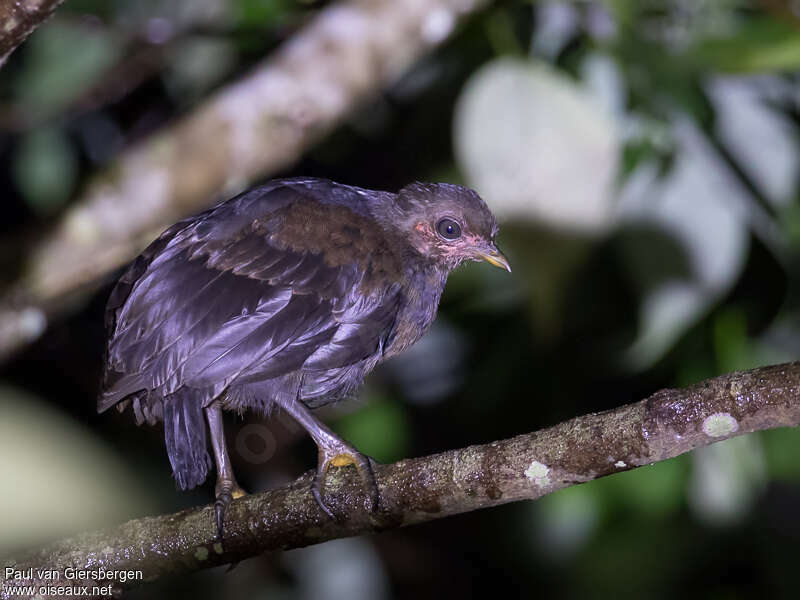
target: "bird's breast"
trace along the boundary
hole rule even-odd
[[[411,275],[409,284],[405,286],[404,293],[405,300],[397,314],[392,336],[384,351],[384,359],[400,353],[418,340],[427,332],[436,316],[440,299],[446,282],[447,272],[438,270],[415,272]]]

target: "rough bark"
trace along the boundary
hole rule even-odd
[[[759,430],[800,424],[800,361],[726,375],[683,389],[664,389],[644,400],[609,411],[581,416],[547,429],[491,443],[378,466],[376,474],[381,494],[379,510],[371,515],[366,509],[366,497],[352,467],[334,469],[328,481],[326,501],[338,518],[332,521],[320,510],[309,491],[310,473],[284,488],[249,496],[232,503],[227,517],[224,541],[216,540],[212,505],[169,515],[133,520],[114,529],[80,535],[13,560],[0,561],[0,568],[59,570],[71,568],[141,571],[142,579],[113,582],[118,591],[162,577],[239,561],[268,551],[301,547],[336,538],[373,533],[520,500],[535,499],[559,489],[671,458],[707,444]],[[11,583],[0,569],[0,590],[8,590]],[[9,593],[0,591],[0,599]]]
[[[424,53],[444,41],[462,19],[488,4],[488,0],[359,0],[335,4],[323,10],[252,73],[217,93],[186,117],[122,155],[108,171],[95,179],[49,235],[38,245],[27,264],[20,284],[0,301],[0,331],[9,332],[0,339],[0,358],[31,340],[30,330],[15,325],[21,310],[45,317],[61,306],[61,298],[95,282],[130,259],[165,227],[185,215],[197,212],[221,196],[241,190],[252,180],[275,172],[287,166],[334,127],[360,103],[399,76]]]
[[[0,68],[4,65],[9,55],[40,25],[45,21],[64,0],[0,0],[0,22],[2,28],[0,32]]]

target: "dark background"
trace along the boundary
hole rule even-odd
[[[434,330],[413,349],[375,372],[357,399],[324,414],[338,432],[381,462],[503,438],[641,399],[663,387],[686,385],[721,373],[796,359],[800,349],[800,144],[800,36],[798,16],[780,2],[497,2],[458,27],[449,40],[357,112],[281,176],[314,175],[365,187],[395,190],[413,179],[474,184],[501,218],[500,244],[513,263],[513,275],[472,263],[451,276]],[[379,598],[508,597],[716,598],[797,597],[797,547],[800,542],[800,436],[796,430],[777,430],[731,440],[679,458],[572,488],[535,502],[504,506],[367,538],[349,539],[246,561],[228,574],[221,569],[146,585],[129,597]],[[14,282],[31,244],[59,220],[91,175],[243,74],[312,18],[327,3],[249,0],[222,3],[156,0],[129,2],[70,0],[0,70],[0,179],[4,190],[0,226],[1,282]],[[0,367],[0,553],[74,532],[211,501],[213,482],[188,494],[175,491],[159,428],[135,428],[130,414],[94,414],[104,339],[102,311],[114,277],[109,276],[101,288],[65,311],[40,338]],[[315,463],[315,447],[288,419],[231,418],[227,435],[239,480],[251,492],[286,483]]]

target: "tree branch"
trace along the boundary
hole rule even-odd
[[[31,340],[30,331],[15,324],[21,311],[47,316],[61,307],[61,298],[93,283],[131,258],[164,228],[180,218],[206,207],[215,197],[241,190],[250,181],[285,168],[344,119],[358,104],[401,75],[422,54],[446,40],[459,21],[488,4],[489,0],[353,1],[328,6],[255,71],[216,94],[182,120],[123,154],[107,172],[94,180],[57,225],[33,251],[17,287],[0,300],[0,330],[9,333],[0,339],[0,359]]]
[[[684,389],[664,389],[642,401],[601,413],[584,415],[540,431],[504,440],[380,466],[375,472],[381,493],[380,510],[372,515],[365,508],[366,497],[353,468],[333,469],[328,480],[326,501],[339,519],[331,520],[318,507],[310,492],[310,473],[284,488],[246,497],[231,504],[226,520],[224,541],[217,543],[212,505],[168,515],[134,520],[113,529],[80,535],[52,545],[21,558],[0,563],[0,598],[8,598],[12,578],[3,579],[6,566],[22,571],[48,569],[62,572],[67,568],[139,571],[142,578],[121,582],[119,574],[110,581],[119,591],[170,574],[184,573],[238,561],[267,551],[300,547],[342,537],[372,533],[520,500],[535,499],[557,490],[608,475],[665,460],[724,439],[760,430],[800,424],[800,361],[721,376]],[[89,574],[80,585],[97,585],[97,576]],[[16,581],[24,585],[35,584],[24,576]]]
[[[2,67],[10,54],[40,25],[45,21],[64,0],[0,0],[0,23],[2,23],[2,30],[0,34],[0,67]]]

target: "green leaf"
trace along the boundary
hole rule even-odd
[[[276,24],[289,17],[295,9],[292,2],[285,0],[239,0],[236,4],[236,19],[241,25],[254,26],[263,26]]]
[[[23,137],[14,159],[13,170],[16,182],[30,208],[41,216],[48,216],[59,210],[69,198],[75,186],[78,168],[74,148],[61,130],[53,128],[34,130]]]
[[[185,101],[187,97],[195,99],[200,97],[214,86],[221,82],[224,78],[234,67],[236,63],[236,56],[233,44],[227,40],[223,40],[198,36],[190,36],[174,44],[169,54],[170,67],[165,76],[166,82],[175,93],[176,97]]]
[[[603,494],[609,506],[620,507],[624,510],[637,512],[645,516],[654,517],[664,516],[676,512],[684,502],[688,477],[688,464],[685,457],[677,457],[654,465],[642,467],[594,482],[598,492]]]
[[[409,443],[409,426],[404,406],[389,400],[380,400],[372,402],[357,411],[342,417],[337,421],[335,429],[340,435],[358,448],[362,452],[374,458],[380,462],[390,462],[398,460],[406,456]]]
[[[800,453],[800,428],[781,428],[762,432],[760,436],[767,461],[767,468],[770,478],[794,481],[800,481],[800,461],[798,457]]]
[[[116,62],[122,50],[118,41],[105,30],[70,22],[53,21],[36,31],[30,39],[23,71],[16,82],[16,95],[18,103],[38,117],[45,117],[57,112],[79,98],[106,73],[110,66]]]
[[[743,20],[741,26],[736,34],[728,37],[716,39],[708,39],[698,44],[693,50],[700,64],[711,70],[733,72],[757,72],[795,70],[800,68],[800,32],[787,21],[769,18]]]
[[[727,372],[752,368],[749,354],[746,317],[742,311],[733,308],[729,308],[721,312],[718,317],[714,320],[713,331],[714,346],[717,357],[720,372]]]

